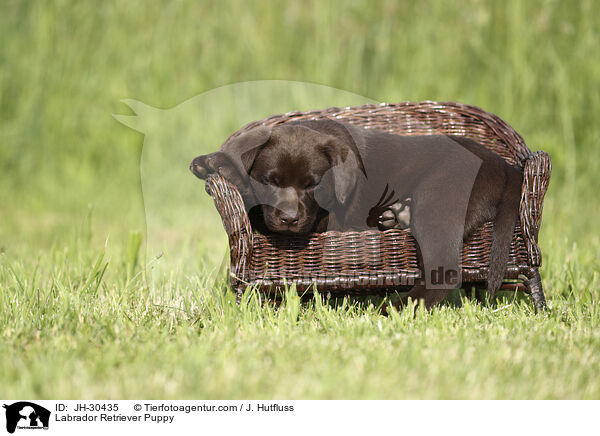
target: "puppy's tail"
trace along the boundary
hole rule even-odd
[[[490,263],[488,273],[488,291],[492,299],[501,286],[507,266],[512,238],[516,221],[519,213],[519,209],[522,183],[522,176],[518,170],[509,170],[507,173],[507,181],[502,199],[499,204],[494,226],[493,237],[490,252]]]

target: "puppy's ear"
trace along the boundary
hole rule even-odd
[[[226,141],[221,148],[221,152],[225,153],[238,167],[238,171],[243,172],[248,175],[257,156],[261,149],[270,139],[272,128],[271,126],[259,126]]]
[[[360,178],[364,176],[364,168],[361,160],[352,147],[336,138],[333,138],[318,146],[319,150],[328,158],[331,166],[330,172],[333,179],[333,187],[336,198],[339,204],[343,205],[352,193]]]

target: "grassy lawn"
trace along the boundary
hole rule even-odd
[[[169,3],[150,8],[143,2],[7,2],[0,8],[0,251],[0,396],[7,398],[276,398],[280,399],[373,398],[600,398],[600,240],[599,79],[600,16],[596,2],[513,1],[409,2],[363,1],[295,4],[237,2],[227,9],[217,1]],[[231,293],[221,292],[227,243],[220,220],[203,188],[181,163],[218,146],[223,139],[247,120],[282,111],[379,101],[417,101],[426,99],[474,104],[501,116],[520,132],[532,150],[542,149],[552,154],[553,174],[546,199],[540,241],[544,258],[541,273],[550,310],[536,315],[529,297],[507,293],[488,305],[481,305],[456,292],[445,304],[429,312],[410,308],[383,318],[377,309],[378,300],[317,298],[303,305],[292,288],[277,310],[249,290],[239,306]],[[119,100],[134,98],[161,110],[145,118],[137,111],[145,136],[118,123],[111,114],[134,115]],[[260,84],[219,88],[230,83],[265,80],[294,80],[297,84]]]
[[[4,256],[0,272],[3,337],[3,355],[0,365],[4,397],[185,398],[597,398],[600,393],[600,360],[599,347],[600,307],[598,300],[598,276],[596,262],[580,253],[555,250],[549,257],[543,276],[552,310],[536,315],[528,298],[506,293],[494,305],[482,306],[456,294],[444,305],[429,313],[420,308],[414,318],[411,307],[383,318],[372,302],[343,299],[329,303],[321,297],[303,305],[292,289],[276,311],[270,304],[261,304],[257,294],[249,291],[239,306],[232,295],[220,292],[214,274],[187,274],[175,268],[160,272],[158,280],[149,285],[141,271],[133,275],[125,253],[107,260],[105,251],[83,246],[74,250],[52,250],[48,255],[12,262]]]

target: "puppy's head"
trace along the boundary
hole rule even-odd
[[[333,206],[346,204],[358,181],[356,169],[365,172],[355,147],[345,139],[298,124],[277,126],[272,129],[270,137],[257,149],[252,150],[254,154],[245,158],[257,204],[262,208],[265,224],[269,230],[277,233],[298,234],[308,233],[314,230],[317,217],[329,211]]]

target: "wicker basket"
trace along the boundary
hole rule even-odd
[[[207,191],[213,198],[229,238],[231,262],[230,275],[231,284],[239,296],[248,285],[257,286],[261,292],[270,293],[279,290],[286,284],[296,283],[298,290],[310,292],[315,286],[321,293],[344,294],[378,294],[407,290],[422,275],[417,259],[415,241],[407,230],[349,232],[328,232],[294,237],[277,235],[265,236],[253,231],[241,197],[235,186],[219,176],[210,176],[206,184]],[[417,103],[377,104],[282,114],[251,123],[234,133],[232,137],[260,125],[277,125],[294,120],[332,118],[363,127],[401,135],[422,135],[445,134],[469,137],[501,156],[508,162],[523,169],[524,174],[519,219],[514,232],[508,266],[503,287],[528,292],[532,295],[536,308],[545,309],[545,301],[540,278],[541,252],[537,243],[544,196],[550,179],[551,165],[549,155],[541,151],[532,153],[518,134],[502,119],[479,108],[452,102],[436,102],[426,101]],[[474,286],[485,288],[493,223],[489,222],[479,228],[463,245],[461,265],[463,287]]]

